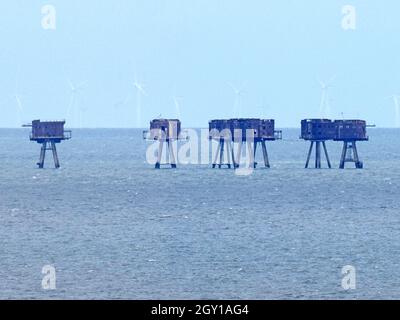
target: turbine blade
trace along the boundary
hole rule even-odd
[[[75,96],[73,92],[70,96],[69,106],[68,104],[66,119],[70,118],[69,117],[74,104]]]
[[[139,91],[145,96],[147,96],[147,94],[145,90],[141,87],[139,87]]]
[[[18,79],[19,80],[20,67],[19,64],[16,71],[15,82],[15,93],[17,93],[19,88],[19,83]]]
[[[143,94],[145,96],[147,96],[147,94],[143,87],[143,85],[139,83],[136,83],[135,86],[139,92]]]
[[[21,100],[19,95],[16,95],[15,98],[16,98],[17,106],[20,112],[24,112],[23,111]]]
[[[85,87],[86,87],[86,86],[88,82],[87,80],[80,82],[76,87],[77,89],[81,89]]]
[[[235,93],[237,93],[239,91],[232,83],[228,83],[228,85],[232,88]]]
[[[327,82],[328,85],[333,82],[336,78],[336,74],[334,74]]]
[[[243,81],[239,91],[244,92],[244,90],[247,85],[248,81],[246,80],[247,81]]]
[[[71,91],[75,91],[75,87],[71,80],[68,80],[68,81]]]

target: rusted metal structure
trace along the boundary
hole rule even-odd
[[[158,141],[159,143],[157,158],[157,161],[155,165],[155,169],[160,169],[161,165],[170,165],[172,169],[177,167],[175,154],[173,146],[173,141],[178,141],[181,137],[181,124],[180,120],[176,119],[155,119],[150,122],[150,130],[142,132],[144,139],[149,140]],[[167,158],[167,163],[161,163],[164,146],[166,142]]]
[[[369,139],[367,135],[366,127],[367,127],[366,121],[362,120],[335,120],[334,122],[336,131],[334,139],[336,141],[343,141],[343,146],[341,158],[339,168],[344,170],[346,162],[350,162],[354,163],[357,169],[363,169],[363,162],[359,158],[356,142],[359,141],[368,141]]]
[[[31,127],[30,140],[38,143],[42,145],[39,160],[37,164],[40,168],[44,168],[45,157],[47,149],[52,151],[55,167],[59,169],[60,165],[56,147],[56,144],[62,141],[71,139],[71,130],[64,130],[65,121],[45,121],[35,120],[29,125],[25,125],[25,127]]]
[[[225,165],[229,168],[231,168],[233,164],[234,160],[234,152],[232,142],[232,136],[230,120],[213,120],[209,121],[209,136],[210,140],[214,140],[218,142],[218,144],[214,160],[211,167],[215,168],[218,164],[219,169],[220,168]],[[228,162],[224,163],[224,156],[225,150],[227,155],[227,161]]]
[[[257,164],[255,160],[257,148],[257,144],[261,144],[263,152],[264,164],[268,169],[270,166],[267,148],[266,141],[273,141],[282,138],[282,131],[275,131],[275,121],[271,119],[245,118],[239,118],[241,119],[218,120],[213,120],[209,121],[210,139],[219,141],[216,154],[212,165],[214,169],[217,165],[220,169],[224,164],[231,168],[232,164],[235,169],[239,167],[242,151],[242,147],[247,145],[248,154],[250,158],[250,166],[256,168]],[[227,163],[223,163],[224,158],[225,146],[227,150]],[[235,145],[237,146],[236,155],[235,154]]]
[[[307,157],[305,168],[308,168],[314,145],[315,143],[315,168],[320,169],[321,167],[321,145],[323,147],[327,163],[329,168],[331,168],[331,164],[326,146],[326,140],[334,140],[336,132],[335,124],[331,120],[327,119],[305,119],[301,121],[301,136],[300,138],[310,142],[310,146]]]

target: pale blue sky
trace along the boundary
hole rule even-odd
[[[279,127],[298,127],[301,118],[318,117],[321,91],[317,78],[324,80],[336,75],[330,91],[332,118],[341,118],[341,112],[347,118],[362,118],[383,127],[395,126],[395,110],[393,101],[385,98],[400,91],[399,59],[400,23],[400,2],[395,0],[378,1],[264,0],[112,0],[58,0],[50,1],[28,0],[5,0],[0,3],[1,72],[0,77],[0,127],[15,127],[20,124],[15,94],[19,94],[23,109],[22,120],[27,122],[35,118],[48,119],[65,119],[71,93],[67,79],[77,83],[87,80],[87,85],[78,93],[75,107],[84,110],[80,123],[76,114],[67,119],[69,126],[100,127],[134,127],[136,123],[136,101],[133,83],[136,72],[148,95],[142,98],[142,125],[161,114],[165,117],[176,117],[172,95],[181,97],[181,117],[184,127],[206,127],[209,119],[233,117],[234,93],[228,82],[238,86],[246,82],[242,99],[243,116],[275,118]],[[46,4],[53,4],[57,11],[57,30],[44,30],[41,26],[41,7]],[[354,5],[357,11],[357,27],[355,31],[345,31],[341,28],[342,6],[347,4]]]

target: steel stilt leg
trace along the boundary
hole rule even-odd
[[[233,168],[236,168],[236,161],[234,152],[234,148],[235,144],[233,140],[231,143],[231,155],[233,166]]]
[[[163,145],[164,141],[162,139],[160,140],[159,141],[159,146],[158,150],[157,161],[155,165],[156,170],[157,169],[161,169],[160,168],[162,157]]]
[[[231,142],[229,139],[226,143],[226,148],[227,160],[227,162],[228,160],[227,165],[230,170],[231,167],[231,157],[232,153],[231,151],[232,147]]]
[[[54,141],[52,141],[51,144],[51,148],[52,152],[55,165],[55,169],[56,167],[57,169],[61,166],[60,165],[57,152],[56,145]]]
[[[219,151],[220,153],[220,147],[221,141],[219,140],[217,147],[217,148],[214,160],[212,166],[212,168],[215,168],[218,161]]]
[[[311,156],[313,148],[314,142],[315,141],[311,141],[311,142],[308,154],[307,159],[305,166],[305,168],[308,168],[309,163]]]
[[[258,142],[256,141],[254,141],[253,145],[254,143],[254,145],[253,162],[254,160],[254,170],[257,166],[256,157],[257,146]]]
[[[242,147],[243,141],[239,141],[238,146],[237,155],[236,159],[235,168],[239,168],[240,164],[241,158]]]
[[[46,151],[47,147],[47,142],[43,142],[41,148],[40,156],[39,161],[37,164],[38,165],[40,169],[44,168],[44,164]]]
[[[220,144],[221,148],[220,149],[219,167],[220,168],[222,167],[224,159],[224,152],[225,140],[223,139],[221,139]]]
[[[329,168],[331,168],[331,164],[328,153],[326,146],[326,144],[324,140],[323,142],[322,142],[325,155],[327,162]]]
[[[353,151],[355,163],[357,169],[362,169],[363,167],[363,163],[364,162],[360,161],[358,154],[356,143],[356,141],[354,141],[352,142],[353,146]]]
[[[320,169],[321,167],[321,151],[320,147],[321,143],[322,142],[318,141],[316,143],[316,153],[315,164],[315,168]]]
[[[174,169],[177,167],[175,157],[173,145],[173,141],[169,140],[168,141],[168,145],[170,158],[171,168],[175,168]]]
[[[340,163],[339,169],[340,167],[340,169],[344,169],[345,165],[345,163],[347,152],[347,146],[348,146],[347,142],[344,142],[343,145],[342,153]]]
[[[262,143],[262,147],[264,162],[266,168],[270,168],[269,157],[268,158],[268,153],[265,140],[263,140]]]
[[[248,150],[249,164],[249,168],[254,168],[254,152],[250,141],[248,141],[246,142]]]

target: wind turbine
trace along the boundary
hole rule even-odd
[[[395,127],[398,128],[400,127],[400,95],[395,94],[391,96],[388,98],[392,98],[394,103],[395,109]]]
[[[258,110],[259,108],[260,113],[260,117],[264,118],[265,116],[266,118],[266,111],[270,106],[270,105],[265,103],[264,99],[262,99],[261,98],[260,103],[257,108]]]
[[[84,128],[84,125],[86,125],[84,121],[86,114],[86,113],[88,110],[88,108],[86,104],[85,106],[81,106],[77,109],[79,109],[79,128]]]
[[[114,107],[117,108],[123,107],[124,106],[128,103],[130,96],[128,95],[123,99],[121,100],[116,102],[115,104],[114,102]]]
[[[22,125],[22,116],[24,112],[22,105],[21,98],[19,94],[17,93],[15,93],[14,97],[15,97],[17,109],[19,125]]]
[[[132,90],[129,90],[128,92],[123,99],[116,101],[113,105],[113,106],[118,112],[119,113],[123,113],[126,115],[121,115],[121,119],[123,119],[123,126],[126,126],[127,128],[132,127],[132,124],[130,119],[132,118],[130,112],[131,106],[130,104],[132,96]],[[128,114],[125,113],[128,112]]]
[[[181,101],[184,99],[181,97],[177,96],[176,91],[176,86],[174,86],[173,90],[173,94],[172,99],[174,103],[175,108],[175,112],[177,119],[180,119],[181,117]]]
[[[133,84],[133,85],[136,90],[136,96],[137,100],[136,107],[136,126],[137,128],[141,128],[142,124],[141,119],[141,107],[142,109],[141,102],[142,96],[147,96],[147,94],[143,87],[145,86],[139,82],[138,82],[136,74],[135,76],[135,80]]]
[[[177,119],[181,119],[181,113],[180,102],[182,99],[182,98],[174,96],[173,95],[173,99],[175,107],[175,111],[177,118]]]
[[[79,94],[86,85],[88,81],[83,81],[79,83],[76,85],[70,80],[68,80],[69,85],[70,89],[70,99],[67,111],[67,115],[66,118],[68,119],[72,112],[73,124],[77,125],[76,121],[78,117],[78,127],[82,125],[82,111],[79,107],[79,110],[76,110],[76,103],[78,94]],[[77,117],[77,113],[79,113],[78,115]]]
[[[235,94],[234,106],[233,113],[235,117],[239,117],[242,115],[241,104],[241,97],[243,96],[244,90],[243,90],[245,85],[244,82],[240,88],[239,88],[230,83],[227,84],[231,87]]]
[[[331,114],[330,100],[329,93],[329,88],[333,87],[329,84],[334,80],[335,76],[334,76],[327,82],[326,82],[319,80],[318,81],[321,87],[322,93],[321,91],[320,110],[320,114],[321,118],[325,118],[323,117],[329,118]]]
[[[21,97],[19,91],[19,85],[18,81],[19,77],[19,66],[17,69],[15,80],[15,87],[14,96],[16,104],[17,109],[17,113],[18,117],[19,125],[22,125],[23,123],[22,117],[24,113],[23,107],[22,106]]]
[[[23,120],[22,117],[24,113],[24,109],[23,111],[21,96],[18,89],[18,71],[17,71],[15,79],[15,85],[13,94],[8,97],[0,103],[1,104],[7,103],[12,101],[15,105],[15,109],[18,121],[17,126],[18,127],[19,127],[23,124]]]

